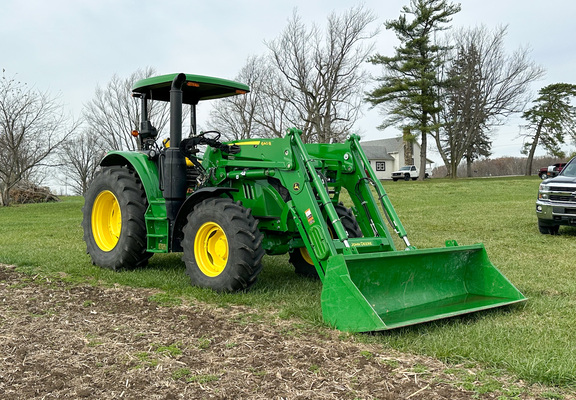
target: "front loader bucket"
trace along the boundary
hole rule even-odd
[[[359,332],[386,330],[459,315],[525,301],[526,299],[497,269],[490,261],[482,244],[466,246],[453,246],[442,248],[333,256],[328,262],[321,295],[324,320],[336,328],[344,331]]]

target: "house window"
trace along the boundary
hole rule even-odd
[[[376,171],[386,171],[385,162],[376,162]]]

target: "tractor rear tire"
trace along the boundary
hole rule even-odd
[[[291,252],[289,256],[289,262],[294,266],[296,274],[305,277],[319,279],[319,276],[308,251],[307,247],[302,247]],[[343,226],[347,233],[349,238],[357,238],[363,236],[362,232],[354,215],[350,208],[345,207],[342,203],[339,203],[334,206],[337,214],[342,222]],[[332,236],[336,236],[330,223],[328,223],[329,229]]]
[[[83,220],[82,224],[87,251],[91,258],[94,265],[113,270],[138,268],[145,266],[153,253],[147,252],[145,214],[148,205],[146,195],[141,182],[135,172],[125,167],[118,166],[102,167],[85,194],[85,203],[83,209]]]
[[[182,245],[184,253],[182,258],[185,263],[187,273],[190,277],[193,285],[212,289],[219,292],[232,292],[248,290],[255,282],[262,268],[262,259],[264,252],[262,245],[263,236],[258,229],[258,222],[252,215],[250,210],[243,207],[240,202],[235,203],[231,199],[221,198],[211,198],[203,201],[194,207],[193,211],[188,215],[188,222],[184,227]]]

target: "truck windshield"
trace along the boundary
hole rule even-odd
[[[560,175],[570,177],[576,177],[576,158],[573,158],[562,170],[560,174]]]
[[[403,166],[405,167],[401,167],[400,170],[403,171],[409,171],[411,167],[409,166]]]

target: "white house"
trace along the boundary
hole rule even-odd
[[[411,164],[405,164],[405,148],[403,138],[400,136],[395,138],[384,139],[369,141],[361,141],[360,144],[366,155],[378,179],[391,179],[391,174],[405,165],[416,165],[419,169],[420,151],[420,144],[416,142],[413,143],[413,155]],[[431,168],[433,160],[427,159],[427,168]]]

